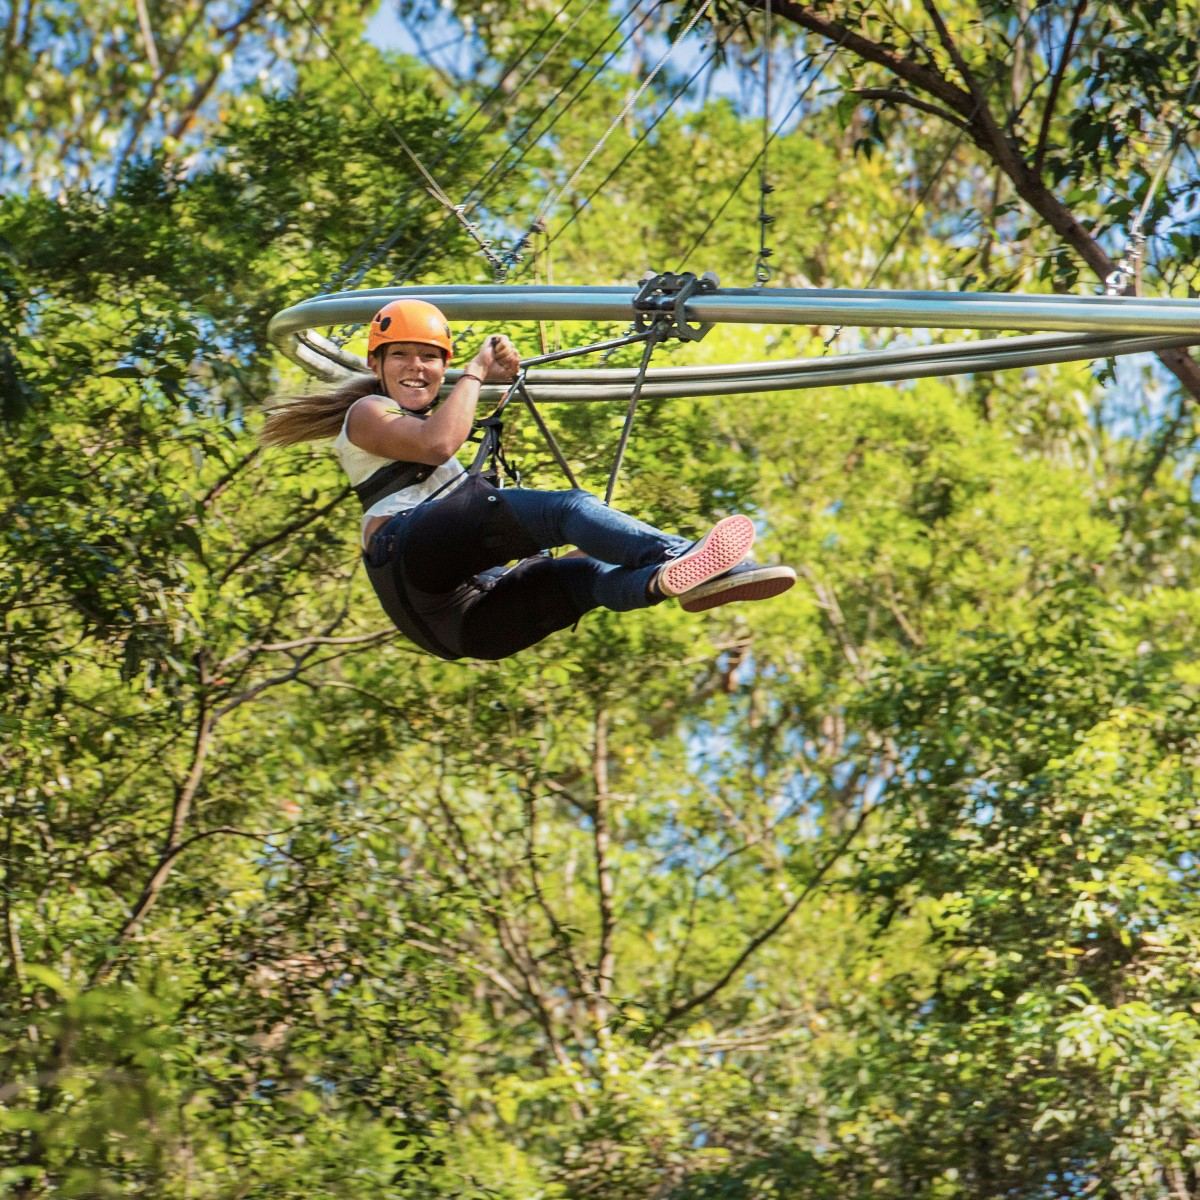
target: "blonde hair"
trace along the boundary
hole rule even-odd
[[[380,383],[373,374],[357,374],[330,392],[286,395],[272,398],[258,439],[263,445],[283,447],[307,441],[334,438],[340,433],[348,408],[359,399],[380,392]]]

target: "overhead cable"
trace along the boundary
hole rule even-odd
[[[457,151],[450,165],[451,170],[458,166],[484,133],[494,125],[500,114],[496,114],[465,147],[460,146],[458,138],[498,95],[504,94],[500,112],[517,97],[538,67],[534,68],[507,94],[502,93],[504,82],[533,51],[542,38],[569,6],[572,0],[564,0],[563,4],[538,31],[516,57],[504,65],[487,93],[449,135],[445,144],[431,163],[431,170],[437,168],[452,151]],[[399,210],[409,214],[398,230],[393,229],[385,245],[389,249],[415,219],[409,202],[420,186],[411,187],[393,203],[387,214],[377,222],[375,228],[343,262],[321,290],[330,290],[340,282],[355,287],[374,261],[351,277],[350,271],[377,241],[389,218]],[[539,61],[538,66],[546,62],[574,26],[574,22]],[[596,0],[589,0],[585,10]]]
[[[335,47],[326,37],[300,0],[292,0],[312,29],[315,35],[326,48],[344,74],[357,90],[374,116],[389,132],[425,181],[427,193],[450,212],[477,243],[481,251],[495,267],[500,267],[500,260],[491,249],[491,245],[466,217],[462,206],[453,203],[392,122],[380,112],[370,95],[350,69]]]
[[[570,110],[595,80],[623,50],[654,14],[654,6],[650,7],[597,68],[579,90],[554,115],[553,119],[539,132],[535,141],[526,145],[515,159],[505,165],[504,161],[512,150],[516,148],[546,111],[553,106],[636,8],[636,4],[619,19],[613,29],[588,56],[556,94],[548,100],[508,147],[500,154],[492,166],[468,193],[465,209],[469,211],[477,209],[493,196],[532,149]],[[409,278],[422,264],[450,221],[445,221],[392,278],[395,280]],[[504,173],[481,195],[472,199],[474,192],[485,185],[503,165]]]
[[[458,137],[493,100],[501,92],[504,80],[523,62],[543,36],[567,9],[572,0],[567,0],[511,64],[505,68],[487,95],[450,136],[450,140],[434,162],[435,167],[452,149],[457,151],[450,165],[452,169],[458,167],[470,152],[501,118],[505,109],[513,104],[528,84],[578,26],[597,0],[588,0],[551,46],[504,97],[496,112],[464,145],[459,144]],[[392,206],[391,213],[403,208],[407,215],[382,242],[376,244],[374,251],[352,277],[344,275],[348,286],[356,286],[413,225],[421,212],[407,203],[418,189],[412,188]],[[510,152],[511,144],[503,152],[502,157]],[[362,255],[356,252],[355,261]]]
[[[712,4],[714,0],[704,0],[684,28],[667,49],[639,87],[626,103],[565,184],[556,192],[545,198],[535,214],[532,225],[539,224],[564,194],[572,187],[606,143],[611,135],[624,120],[638,100],[673,55],[680,44]]]
[[[649,137],[653,131],[672,109],[675,103],[688,92],[695,81],[714,61],[734,32],[732,27],[723,39],[718,37],[713,49],[692,74],[667,102],[650,123],[643,128],[633,143],[618,162],[572,212],[569,218],[560,225],[549,239],[547,245],[552,246],[557,239],[580,218],[591,202],[608,184]]]

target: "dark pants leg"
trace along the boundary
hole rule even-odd
[[[394,519],[380,532],[394,539],[393,571],[403,602],[448,650],[475,658],[502,658],[541,640],[550,633],[574,624],[584,613],[600,606],[623,612],[657,603],[646,595],[652,577],[670,552],[688,546],[688,539],[664,533],[608,507],[584,491],[542,492],[523,489],[497,490],[475,477],[446,497]],[[565,559],[534,557],[541,549],[568,544],[580,547],[589,557]],[[496,569],[514,559],[524,560],[506,572]]]

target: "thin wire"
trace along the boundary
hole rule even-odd
[[[500,110],[483,128],[479,130],[456,158],[453,165],[457,166],[482,138],[488,132],[492,129],[502,114],[504,107],[512,103],[538,71],[549,59],[562,43],[578,26],[589,9],[595,4],[597,0],[588,1],[555,43],[521,81],[514,90],[506,99]],[[483,177],[484,182],[495,171],[503,160],[537,122],[543,114],[582,71],[594,55],[594,50],[592,55],[574,72],[566,84],[542,107],[529,124],[505,149],[489,168]],[[356,285],[370,269],[377,265],[392,247],[416,220],[420,212],[414,212],[380,244],[370,259],[358,273],[351,285]],[[608,36],[612,36],[625,18],[621,18]],[[393,282],[402,277],[404,272],[393,276]],[[466,194],[469,201],[474,188]],[[444,223],[437,232],[446,227]],[[560,13],[567,8],[565,3]],[[600,44],[608,41],[607,36]]]
[[[621,469],[634,422],[638,405],[645,381],[647,371],[656,345],[663,335],[657,324],[651,328],[650,335],[645,341],[643,355],[629,400],[625,418],[610,472],[604,499],[606,505],[610,504]]]
[[[650,6],[636,24],[607,56],[580,89],[540,132],[537,140],[542,139],[586,92],[588,88],[621,53],[628,44],[646,24],[654,14],[655,6]],[[473,206],[483,203],[494,194],[532,149],[532,145],[526,147],[514,161],[510,163],[501,177]],[[522,133],[521,138],[553,104],[588,64],[600,48],[598,45],[568,82],[547,102]],[[497,161],[495,168],[480,181],[480,187],[500,165],[507,154],[507,149]],[[619,20],[601,46],[616,32],[629,14]],[[530,228],[539,223],[535,219]]]
[[[1161,158],[1140,209],[1127,237],[1125,249],[1115,268],[1104,280],[1106,295],[1113,296],[1120,294],[1128,285],[1128,279],[1132,274],[1134,294],[1141,294],[1142,260],[1146,238],[1142,231],[1142,226],[1160,186],[1176,156],[1183,140],[1183,125],[1181,120],[1173,129],[1168,150]],[[1198,69],[1182,106],[1182,111],[1185,116],[1200,83],[1200,69]]]
[[[574,208],[571,215],[547,241],[549,247],[577,221],[594,198],[603,190],[634,154],[648,139],[650,135],[676,103],[691,87],[696,80],[713,62],[735,31],[732,26],[724,39],[718,38],[715,47],[696,70],[671,98],[650,124],[646,126],[620,160],[578,206]]]
[[[1183,127],[1182,121],[1174,126],[1169,150],[1161,161],[1132,228],[1131,236],[1137,236],[1146,217],[1156,192],[1178,152],[1183,139]],[[1200,68],[1198,68],[1182,106],[1183,114],[1187,112],[1200,85]]]
[[[339,67],[356,89],[373,115],[390,133],[424,179],[427,193],[445,207],[461,223],[465,230],[478,244],[482,252],[495,267],[501,265],[499,259],[491,249],[490,244],[466,217],[461,206],[455,206],[391,121],[380,112],[370,95],[351,71],[335,47],[326,37],[300,0],[292,0],[312,29],[316,36],[326,48]]]
[[[706,226],[682,257],[676,271],[682,271],[688,259],[706,238],[729,205],[739,192],[746,180],[758,165],[762,151],[761,149],[745,170],[714,215],[710,219]],[[840,43],[828,51],[824,60],[799,93],[780,120],[768,141],[772,141],[779,136],[793,114],[803,102],[840,47]]]
[[[768,283],[773,273],[766,260],[774,253],[767,245],[767,228],[775,219],[766,212],[766,198],[774,190],[769,181],[768,149],[770,142],[770,95],[772,40],[772,15],[771,0],[765,0],[763,110],[760,188],[759,217],[760,241],[758,259],[755,265],[755,285],[760,287]]]
[[[608,40],[613,36],[628,17],[627,13],[621,16],[610,31],[551,98],[543,105],[530,121],[505,148],[467,195],[468,201],[500,168],[511,151],[517,147],[548,109],[552,107],[584,70]],[[431,248],[449,225],[449,221],[443,221],[426,242],[410,255],[407,261],[392,277],[392,282],[396,283],[408,277],[423,264]],[[471,208],[481,204],[491,196],[529,152],[528,145],[509,166],[498,182],[482,196],[472,203]],[[539,140],[575,102],[577,94],[539,135]],[[618,53],[649,17],[648,13],[613,52]],[[390,244],[373,257],[368,269],[381,259]],[[614,55],[610,55],[594,74],[593,79],[606,67]]]
[[[454,150],[458,150],[450,166],[451,171],[462,163],[465,157],[500,118],[505,108],[515,100],[538,69],[545,64],[561,43],[596,0],[589,0],[579,15],[558,40],[504,99],[495,115],[464,147],[459,145],[458,138],[502,91],[504,82],[533,51],[542,38],[569,6],[572,0],[564,0],[563,5],[542,27],[520,53],[504,67],[489,91],[468,116],[462,120],[449,136],[445,145],[431,164],[432,171]],[[343,262],[321,289],[328,292],[341,281],[348,280],[351,287],[356,286],[377,261],[378,256],[351,279],[350,272],[355,265],[377,241],[390,216],[400,210],[409,211],[409,201],[420,186],[413,186],[393,203],[387,215],[380,219],[375,228]],[[417,217],[415,212],[385,239],[382,252],[386,253]]]
[[[942,175],[966,134],[966,128],[959,128],[958,132],[940,163],[911,207],[900,227],[877,262],[864,288],[872,288],[890,257]],[[839,325],[824,342],[824,352],[828,352],[833,343],[844,330],[844,325]],[[978,102],[975,108],[967,119],[968,126],[974,118],[979,108]]]
[[[557,192],[546,197],[536,212],[531,225],[540,223],[566,192],[572,187],[606,143],[610,136],[623,121],[641,96],[650,85],[684,39],[712,4],[714,0],[704,0],[678,36],[668,47],[655,66],[632,96],[628,100],[603,134],[567,181]]]
[[[516,147],[529,131],[584,70],[603,46],[628,17],[628,12],[617,21],[613,29],[589,55],[571,77],[542,108],[508,148],[502,152],[493,165],[468,194],[469,203],[463,206],[468,210],[478,208],[497,192],[509,176],[531,151],[538,142],[526,145],[517,158],[508,164],[500,178],[477,199],[471,200],[472,194],[486,183],[499,170],[508,154]],[[582,96],[586,90],[648,21],[655,11],[651,7],[617,46],[596,69],[580,90],[558,111],[548,125],[538,133],[538,140],[545,136]],[[409,259],[401,270],[393,276],[393,283],[408,277],[423,264],[435,242],[449,223],[447,219],[434,233]]]

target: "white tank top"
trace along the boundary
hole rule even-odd
[[[452,457],[444,463],[436,467],[424,481],[401,489],[376,502],[363,514],[361,538],[365,542],[365,533],[368,522],[378,516],[389,516],[414,507],[427,497],[443,488],[441,497],[454,490],[466,475],[466,471],[456,458]],[[346,427],[350,413],[359,401],[355,401],[347,410],[340,433],[332,445],[352,485],[356,487],[381,468],[397,461],[365,451],[349,440]]]

